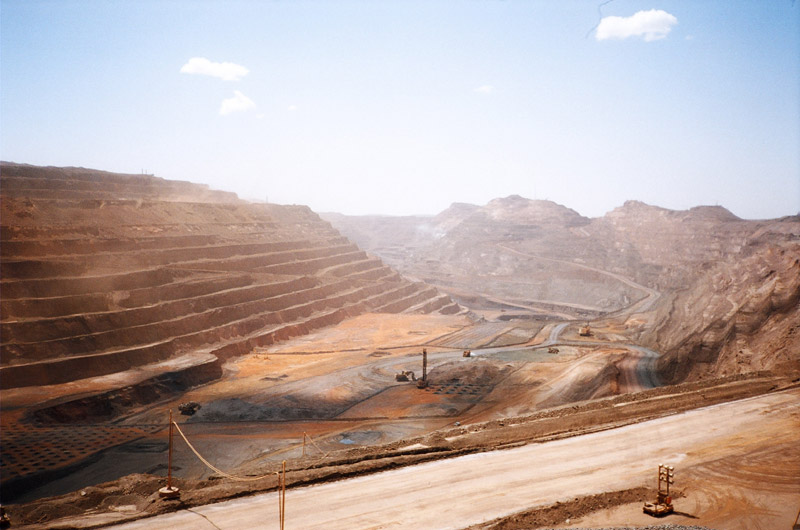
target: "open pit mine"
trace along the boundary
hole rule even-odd
[[[86,169],[41,167],[5,162],[0,165],[0,499],[4,526],[28,528],[433,528],[476,529],[640,527],[665,524],[726,529],[792,528],[800,508],[800,217],[743,221],[719,206],[675,211],[630,201],[600,218],[589,219],[559,204],[511,196],[480,205],[457,204],[432,217],[352,217],[295,206],[255,203],[193,183]]]

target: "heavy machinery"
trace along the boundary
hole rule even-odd
[[[464,350],[462,356],[465,357],[471,357],[471,350]]]
[[[556,354],[559,353],[559,349],[555,347],[549,347],[548,349],[548,353],[552,354]]]
[[[415,375],[413,371],[401,371],[395,375],[395,380],[399,382],[416,381]]]
[[[416,381],[416,385],[418,389],[423,389],[428,387],[427,374],[427,349],[423,348],[422,355],[423,359],[422,360],[422,378]]]
[[[182,415],[186,415],[190,416],[195,414],[202,406],[197,402],[191,401],[192,402],[183,403],[179,404],[178,408]]]
[[[673,482],[674,472],[674,467],[659,464],[658,475],[658,495],[655,503],[645,502],[643,512],[652,516],[659,517],[672,513],[674,509],[669,489]]]
[[[579,335],[582,336],[591,336],[591,330],[589,325],[588,323],[582,327],[579,328]]]

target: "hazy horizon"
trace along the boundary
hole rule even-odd
[[[515,194],[511,194],[503,197],[494,197],[483,203],[471,203],[460,201],[454,201],[439,211],[408,214],[364,213],[349,214],[333,210],[323,210],[311,209],[318,214],[333,214],[349,216],[380,217],[434,217],[453,206],[457,204],[462,204],[480,207],[486,206],[490,202],[500,199],[507,199],[514,196],[518,196],[525,200],[551,202],[572,210],[585,217],[590,218],[602,217],[606,214],[618,208],[622,207],[628,202],[640,202],[649,206],[675,211],[683,211],[703,207],[721,207],[736,214],[722,204],[698,204],[679,209],[674,209],[655,203],[648,203],[635,199],[624,199],[620,204],[613,206],[607,211],[599,215],[590,216],[570,206],[547,198],[536,199]],[[238,194],[239,199],[255,203],[266,203],[265,199],[245,197]],[[82,166],[65,166],[65,168],[85,169],[89,170],[108,171],[101,168],[89,168]],[[270,200],[270,204],[310,206],[304,203],[279,203]],[[776,218],[741,218],[745,220],[767,220]],[[27,164],[26,162],[3,160],[4,163]],[[800,215],[800,211],[795,213],[778,216],[777,218]],[[167,178],[157,174],[147,173],[147,175],[159,178]],[[210,189],[221,191],[236,191],[222,189],[211,186]],[[128,172],[118,172],[123,174],[138,174]],[[204,185],[204,183],[189,181],[194,183]]]
[[[800,5],[790,0],[768,2],[612,1],[517,2],[395,1],[143,1],[133,2],[1,0],[0,158],[35,165],[74,166],[192,181],[236,193],[243,199],[310,206],[315,211],[358,215],[435,215],[456,202],[481,205],[509,194],[557,202],[589,217],[600,217],[630,199],[678,211],[701,205],[721,205],[743,219],[765,219],[800,214]]]

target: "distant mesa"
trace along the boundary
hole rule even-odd
[[[512,195],[505,198],[492,200],[484,208],[492,218],[501,221],[520,223],[541,223],[565,226],[576,226],[587,224],[589,220],[571,209],[548,200],[530,200],[517,195]]]
[[[711,220],[721,221],[740,221],[742,219],[735,215],[724,207],[716,205],[717,206],[697,206],[690,209],[689,213],[693,215]]]

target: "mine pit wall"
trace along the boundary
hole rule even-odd
[[[171,334],[185,334],[191,330],[191,321],[202,318],[198,313],[216,308],[238,306],[236,312],[239,317],[266,310],[277,311],[288,305],[311,302],[317,299],[331,297],[340,289],[352,288],[355,284],[346,280],[318,287],[318,281],[307,276],[289,281],[251,286],[246,288],[213,293],[196,298],[190,298],[122,311],[78,315],[52,319],[44,319],[0,324],[7,347],[9,342],[31,342],[25,348],[30,355],[52,357],[68,353],[77,349],[84,351],[95,351],[103,348],[127,345],[125,337],[132,332],[127,330],[136,326],[134,341],[147,336],[147,326],[163,330],[172,326]],[[177,327],[180,323],[172,320],[180,318],[188,324]],[[226,311],[226,316],[230,319],[232,308]],[[212,322],[205,322],[202,326],[208,327]],[[38,349],[42,350],[41,355],[35,354]],[[152,341],[158,337],[146,337]]]
[[[122,195],[131,195],[137,198],[151,194],[164,197],[166,191],[177,200],[185,200],[190,197],[217,203],[241,203],[235,193],[212,190],[206,185],[200,185],[185,181],[171,181],[149,175],[133,174],[122,174],[84,168],[39,167],[26,164],[2,163],[2,191],[30,197],[47,197],[52,196],[62,200],[71,194],[83,199],[92,193],[117,199]]]
[[[195,223],[162,223],[157,232],[161,236],[145,236],[151,231],[145,220],[135,224],[104,226],[91,225],[87,221],[82,224],[76,224],[69,226],[0,226],[0,239],[4,242],[15,240],[26,241],[31,240],[45,243],[54,240],[78,244],[78,249],[97,244],[101,252],[108,241],[113,248],[115,240],[140,242],[143,238],[155,239],[182,238],[186,237],[185,232],[199,231],[200,226]],[[228,234],[221,234],[219,228],[237,229],[239,236],[246,238],[259,238],[265,231],[276,230],[280,225],[272,220],[263,219],[254,221],[240,221],[228,223],[204,223],[203,228],[218,228],[210,233],[197,236],[217,239]],[[15,203],[24,202],[19,199],[3,197],[2,201],[7,208]],[[41,206],[58,208],[62,201],[53,200],[48,203]],[[141,201],[127,201],[138,205]],[[80,241],[86,238],[93,238],[96,240]]]
[[[306,206],[254,205],[188,182],[171,182],[145,175],[121,175],[79,168],[48,168],[2,163],[0,249],[3,298],[1,302],[0,388],[51,385],[128,370],[191,352],[214,354],[219,362],[252,351],[253,347],[271,344],[370,311],[458,312],[460,308],[447,297],[420,284],[412,284],[342,236]],[[187,373],[168,378],[189,377],[196,368],[189,368]]]
[[[612,363],[607,363],[598,371],[584,376],[578,381],[570,385],[566,391],[554,396],[539,404],[538,408],[549,408],[571,403],[602,398],[617,394],[616,390],[620,373],[619,369]]]
[[[792,245],[789,249],[764,248],[727,269],[717,268],[700,277],[695,286],[665,299],[668,309],[661,325],[643,337],[644,341],[663,353],[657,364],[659,375],[665,383],[670,384],[712,376],[723,376],[772,367],[782,360],[800,369],[800,325],[792,315],[800,315],[800,257],[800,245]],[[739,353],[755,341],[751,359],[743,359]]]
[[[48,278],[73,277],[85,275],[89,271],[105,268],[146,268],[169,265],[175,267],[187,261],[208,270],[250,270],[262,264],[266,256],[276,263],[294,263],[304,260],[311,261],[316,258],[337,257],[352,255],[360,251],[350,242],[342,242],[338,237],[336,241],[325,241],[320,247],[302,248],[308,245],[307,241],[237,245],[220,245],[209,247],[198,247],[163,249],[139,249],[135,247],[124,252],[81,254],[24,259],[4,259],[0,272],[5,279]]]
[[[3,319],[16,318],[27,318],[39,321],[56,318],[68,318],[96,313],[105,313],[124,310],[134,310],[146,305],[173,301],[188,298],[200,297],[222,291],[246,287],[253,283],[253,279],[247,275],[213,275],[204,278],[197,273],[193,273],[194,278],[153,287],[143,287],[127,291],[118,291],[91,293],[40,298],[2,299],[2,311]]]
[[[0,256],[5,258],[10,256],[28,258],[63,255],[83,255],[97,253],[125,252],[134,247],[140,251],[166,249],[184,246],[189,247],[204,247],[219,244],[221,237],[213,235],[194,235],[107,239],[51,239],[40,234],[29,239],[21,235],[16,235],[14,240],[4,238],[0,251]],[[51,235],[49,230],[46,235]]]
[[[44,362],[21,364],[0,367],[0,389],[61,384],[78,379],[94,377],[125,371],[135,367],[157,362],[173,356],[175,349],[170,341],[162,344],[146,346],[109,354],[70,357]],[[75,376],[80,373],[80,377]]]
[[[214,359],[177,371],[164,373],[136,384],[113,390],[108,392],[38,409],[30,412],[29,417],[43,423],[86,423],[106,421],[120,416],[141,405],[145,405],[178,395],[193,387],[218,379],[222,376],[222,360]]]
[[[257,347],[264,347],[296,337],[308,334],[318,328],[337,324],[347,319],[362,314],[368,310],[362,303],[337,309],[301,322],[283,326],[273,331],[228,344],[212,351],[220,360],[225,361],[251,352]]]
[[[161,343],[106,353],[62,358],[42,362],[13,365],[0,367],[0,389],[30,386],[60,384],[73,380],[75,373],[87,378],[104,375],[163,360],[195,347],[218,342],[221,336],[232,337],[242,337],[264,330],[263,334],[219,347],[211,352],[224,360],[248,353],[255,347],[270,345],[276,342],[307,333],[320,327],[336,324],[347,318],[353,317],[371,309],[362,302],[367,297],[379,294],[383,288],[379,285],[369,286],[333,296],[337,291],[336,286],[328,285],[320,288],[316,295],[291,296],[292,301],[303,302],[299,305],[264,314],[247,322],[234,322],[223,333],[219,328],[202,326],[187,328],[203,330],[188,335],[171,339]],[[268,332],[269,325],[277,326],[310,317],[316,312],[332,308],[336,309],[300,323],[282,325],[277,329]],[[384,311],[402,310],[413,304],[404,299]],[[412,292],[416,288],[412,285],[403,288]],[[410,299],[417,302],[421,297],[417,295]],[[391,291],[387,296],[396,297],[397,293]],[[249,310],[243,310],[243,314],[248,314]]]
[[[514,258],[509,266],[513,267],[511,277],[526,279],[527,285],[521,286],[509,280],[509,276],[498,276],[476,269],[471,272],[465,269],[458,271],[459,276],[454,276],[450,269],[443,271],[413,267],[407,269],[407,273],[436,286],[454,296],[488,308],[499,307],[514,309],[513,305],[500,305],[504,302],[558,312],[574,314],[575,318],[590,319],[627,307],[633,300],[640,299],[643,295],[642,291],[606,275],[563,264],[554,265],[545,272],[532,268],[528,261]],[[475,277],[480,280],[481,290],[476,292]],[[554,279],[555,274],[560,278]]]
[[[146,334],[146,326],[169,327],[172,320],[197,316],[205,311],[251,303],[257,306],[244,306],[241,310],[252,311],[261,308],[275,309],[275,303],[270,304],[270,298],[280,302],[281,297],[314,288],[319,282],[309,277],[302,277],[294,280],[278,283],[250,286],[234,290],[224,290],[208,294],[160,303],[156,300],[149,300],[137,308],[106,312],[79,314],[64,317],[41,319],[2,324],[0,328],[6,342],[20,342],[41,343],[44,347],[52,348],[50,356],[60,355],[55,340],[86,340],[90,337],[95,342],[106,334],[125,333],[127,329],[136,327],[137,341]],[[79,346],[86,351],[92,351],[102,347],[125,346],[124,339],[110,338],[110,343],[103,346],[96,344],[92,350],[88,350],[86,344]],[[66,351],[74,351],[72,344]],[[177,328],[172,333],[181,333]],[[91,332],[90,336],[82,335]],[[185,333],[191,330],[183,329]]]
[[[366,281],[383,280],[389,282],[398,282],[402,280],[398,272],[384,265],[380,260],[376,258],[374,268],[368,268],[360,272],[348,275],[349,279]]]
[[[142,270],[116,274],[103,275],[88,277],[31,279],[27,280],[10,280],[4,279],[2,286],[4,299],[39,298],[45,298],[74,295],[78,296],[88,293],[119,291],[125,291],[140,288],[144,285],[157,286],[173,282],[178,277],[187,273],[162,267],[157,269]]]

